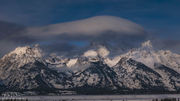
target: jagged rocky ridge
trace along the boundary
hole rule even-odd
[[[78,57],[69,58],[60,56],[52,55],[48,57],[44,57],[42,50],[36,45],[33,47],[26,46],[24,47],[19,47],[14,50],[0,59],[0,83],[1,87],[0,90],[1,92],[12,91],[23,92],[27,91],[31,91],[43,93],[47,93],[66,90],[75,91],[81,94],[103,94],[132,93],[165,93],[172,92],[179,93],[180,89],[180,55],[173,53],[169,51],[159,50],[154,50],[152,46],[150,41],[146,41],[148,42],[143,43],[141,47],[136,49],[133,49],[126,53],[115,57],[109,57],[110,52],[103,46],[98,47],[98,49],[94,49],[88,50]]]

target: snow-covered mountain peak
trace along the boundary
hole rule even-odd
[[[11,54],[17,54],[17,55],[21,54],[25,54],[27,49],[31,47],[28,46],[24,46],[26,47],[17,47],[13,52],[12,50]]]
[[[159,63],[169,67],[174,67],[172,68],[178,71],[179,71],[180,63],[180,55],[175,53],[170,52],[172,51],[166,50],[154,50],[152,45],[151,42],[152,41],[147,41],[141,44],[143,45],[139,48],[130,50],[128,53],[121,55],[122,57],[131,58],[134,60],[135,60],[144,64],[149,67],[154,68],[154,65],[157,63]]]
[[[150,67],[154,67],[154,63],[161,61],[159,59],[159,54],[156,54],[158,53],[154,50],[150,40],[147,41],[143,43],[142,43],[140,48],[130,50],[128,53],[122,55],[122,57],[125,57],[130,59],[130,58],[139,62],[143,63],[147,66]]]
[[[76,67],[83,64],[83,65],[86,64],[86,65],[92,62],[103,61],[106,63],[106,62],[111,64],[113,64],[112,62],[114,61],[110,61],[110,59],[108,57],[109,53],[110,53],[108,49],[107,48],[103,46],[100,46],[96,49],[91,49],[86,51],[82,54],[83,55],[77,58],[71,58],[65,63],[68,68],[71,68]],[[105,60],[106,58],[106,61]]]
[[[16,54],[14,55],[21,56],[25,55],[28,56],[38,58],[42,57],[42,52],[40,48],[39,49],[38,45],[36,45],[33,47],[28,46],[22,47],[18,47],[7,55],[9,55]]]
[[[35,62],[36,60],[40,61],[44,60],[42,58],[43,55],[41,50],[38,45],[34,45],[33,47],[27,46],[22,47],[18,47],[14,50],[8,54],[4,56],[4,57],[0,60],[4,62],[4,63],[9,61],[10,62],[13,64],[18,64],[17,68],[18,67],[21,67],[25,65],[26,64]]]

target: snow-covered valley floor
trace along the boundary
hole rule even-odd
[[[165,94],[161,95],[76,95],[68,96],[70,95],[66,96],[30,96],[16,97],[12,97],[6,98],[8,97],[4,98],[6,97],[0,97],[1,101],[7,101],[7,99],[17,99],[17,101],[180,101],[180,94]],[[167,100],[162,100],[165,99]]]

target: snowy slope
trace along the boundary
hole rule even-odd
[[[156,62],[155,66],[155,70],[161,75],[162,81],[165,85],[169,91],[175,91],[180,89],[180,74],[176,71],[172,69],[169,67],[167,67],[161,64],[157,64]]]
[[[162,90],[163,84],[161,81],[161,76],[155,71],[141,63],[131,59],[123,58],[119,61],[120,62],[113,67],[113,68],[117,74],[118,76],[118,80],[122,82],[124,86],[128,87],[126,88],[134,89],[138,89],[151,90],[159,88],[161,88]]]

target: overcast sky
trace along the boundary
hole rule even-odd
[[[179,14],[180,6],[180,0],[0,0],[0,25],[1,43],[0,42],[1,48],[7,41],[10,43],[10,46],[14,46],[13,42],[9,42],[10,41],[19,39],[19,41],[23,40],[22,37],[20,38],[15,38],[11,35],[13,38],[3,35],[10,26],[11,30],[12,31],[8,31],[9,34],[13,32],[14,26],[18,26],[17,31],[21,30],[24,26],[29,27],[42,26],[46,26],[52,24],[57,24],[61,23],[72,22],[78,20],[89,18],[96,16],[104,16],[102,15],[114,16],[126,19],[140,25],[149,33],[153,36],[157,37],[157,39],[161,39],[166,40],[169,44],[173,43],[179,49],[180,31],[180,12]],[[31,42],[35,39],[32,39],[27,37],[24,39],[28,44],[27,40]],[[4,23],[9,21],[11,24]],[[1,38],[3,38],[3,42],[2,40]]]

